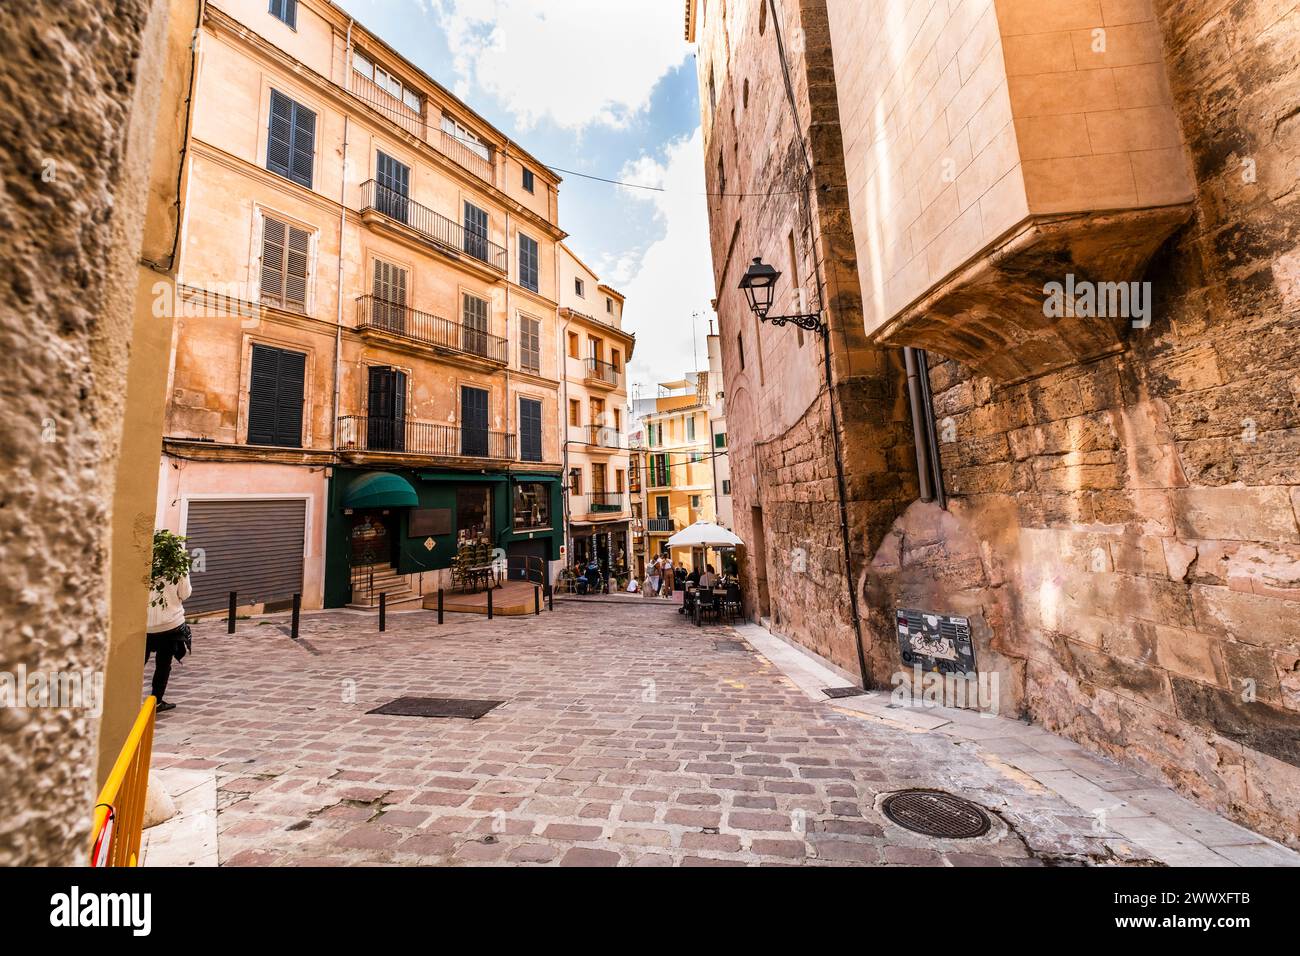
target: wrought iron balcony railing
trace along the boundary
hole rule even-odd
[[[411,200],[409,196],[369,179],[362,186],[362,213],[373,209],[389,219],[407,226],[432,242],[469,256],[485,263],[503,274],[508,271],[508,254],[505,248],[491,241],[487,237]]]
[[[479,357],[504,366],[509,361],[508,343],[506,339],[471,327],[372,296],[360,296],[358,300],[358,330],[376,330],[399,336],[415,342]]]
[[[675,531],[675,519],[669,518],[651,518],[647,520],[647,531],[651,533],[669,533]]]
[[[344,416],[339,419],[338,438],[339,449],[345,451],[387,452],[434,458],[451,458],[464,457],[509,460],[514,459],[515,435],[464,424],[457,425],[375,416]]]
[[[589,513],[596,513],[619,512],[623,510],[624,495],[620,492],[595,492],[590,495],[589,508]]]
[[[623,447],[621,441],[621,436],[618,430],[611,426],[589,425],[583,427],[583,440],[585,444],[596,449],[619,450]]]
[[[586,358],[585,363],[585,377],[587,381],[612,387],[617,387],[619,380],[619,370],[613,364],[593,358]]]

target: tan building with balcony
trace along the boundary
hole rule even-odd
[[[635,344],[634,336],[622,328],[624,296],[604,283],[562,242],[559,246],[559,346],[563,353],[564,379],[563,383],[565,506],[567,518],[568,564],[586,566],[593,557],[604,569],[626,570],[631,552],[629,466],[626,412],[627,397],[626,368]]]
[[[558,344],[558,177],[332,3],[316,0],[223,0],[207,4],[199,36],[192,145],[174,306],[179,318],[173,346],[158,510],[160,523],[188,535],[203,557],[190,610],[223,609],[232,590],[240,607],[284,601],[301,592],[305,606],[373,605],[381,589],[398,601],[444,583],[455,553],[468,542],[484,543],[521,563],[556,563],[562,541],[560,395],[564,371]]]
[[[698,372],[658,386],[659,394],[642,414],[638,424],[642,433],[638,457],[644,514],[641,558],[647,566],[655,555],[669,555],[675,564],[681,562],[689,569],[704,557],[701,550],[693,554],[690,548],[669,548],[667,542],[673,534],[698,521],[718,521],[711,421],[717,410],[713,398],[720,389],[711,385],[709,372]]]

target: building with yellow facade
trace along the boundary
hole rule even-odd
[[[173,307],[179,317],[173,340],[158,509],[158,524],[186,534],[196,559],[192,613],[222,609],[233,591],[240,607],[276,605],[300,592],[305,607],[375,604],[380,590],[397,602],[447,584],[458,552],[470,545],[492,549],[499,562],[535,569],[557,564],[563,543],[561,392],[567,369],[560,346],[558,176],[331,2],[309,0],[221,0],[206,6],[198,36],[193,131]]]
[[[626,363],[631,359],[636,338],[622,328],[624,296],[604,283],[564,244],[560,244],[559,316],[564,368],[563,389],[565,501],[568,564],[585,566],[593,558],[607,571],[621,572],[629,567],[630,539],[629,461],[626,434]]]

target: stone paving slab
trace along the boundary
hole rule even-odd
[[[1082,748],[1047,745],[1031,735],[977,740],[905,726],[842,706],[857,699],[815,700],[730,626],[691,626],[669,604],[645,600],[593,605],[565,601],[538,617],[452,616],[440,627],[432,611],[394,613],[382,635],[373,618],[341,611],[304,615],[298,644],[278,620],[242,621],[233,637],[219,620],[195,626],[194,653],[174,669],[168,698],[179,706],[158,718],[154,766],[215,773],[219,863],[223,865],[976,865],[1009,866],[1143,864],[1203,843],[1183,829],[1153,834],[1152,848],[1035,779],[1032,773],[1079,772],[1064,761]],[[876,810],[881,794],[907,787],[941,788],[972,798],[996,817],[990,837],[962,841],[930,839],[891,824]],[[365,713],[399,696],[458,697],[507,701],[479,720],[395,717]],[[1253,835],[1230,854],[1206,847],[1228,865],[1278,852]],[[1051,762],[1035,772],[1009,762],[1030,753]],[[1135,793],[1153,789],[1139,778]]]

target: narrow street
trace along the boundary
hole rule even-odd
[[[480,864],[636,865],[781,864],[890,865],[1296,864],[1297,857],[1193,805],[1152,781],[1087,756],[1074,744],[1016,722],[975,718],[945,734],[852,711],[848,701],[815,701],[729,626],[693,627],[664,602],[612,598],[597,602],[562,601],[539,617],[451,616],[441,628],[432,612],[394,614],[382,635],[373,618],[343,611],[304,616],[300,643],[290,641],[287,620],[241,620],[233,637],[219,620],[195,626],[194,653],[174,670],[171,696],[178,706],[157,721],[154,766],[166,775],[215,776],[220,865]],[[985,837],[948,841],[925,838],[886,821],[877,808],[879,795],[906,788],[942,789],[967,797],[992,812],[993,826]],[[479,720],[372,715],[366,712],[402,696],[473,698],[505,701]],[[1110,813],[1090,813],[1038,779],[1066,777],[1111,796]]]

